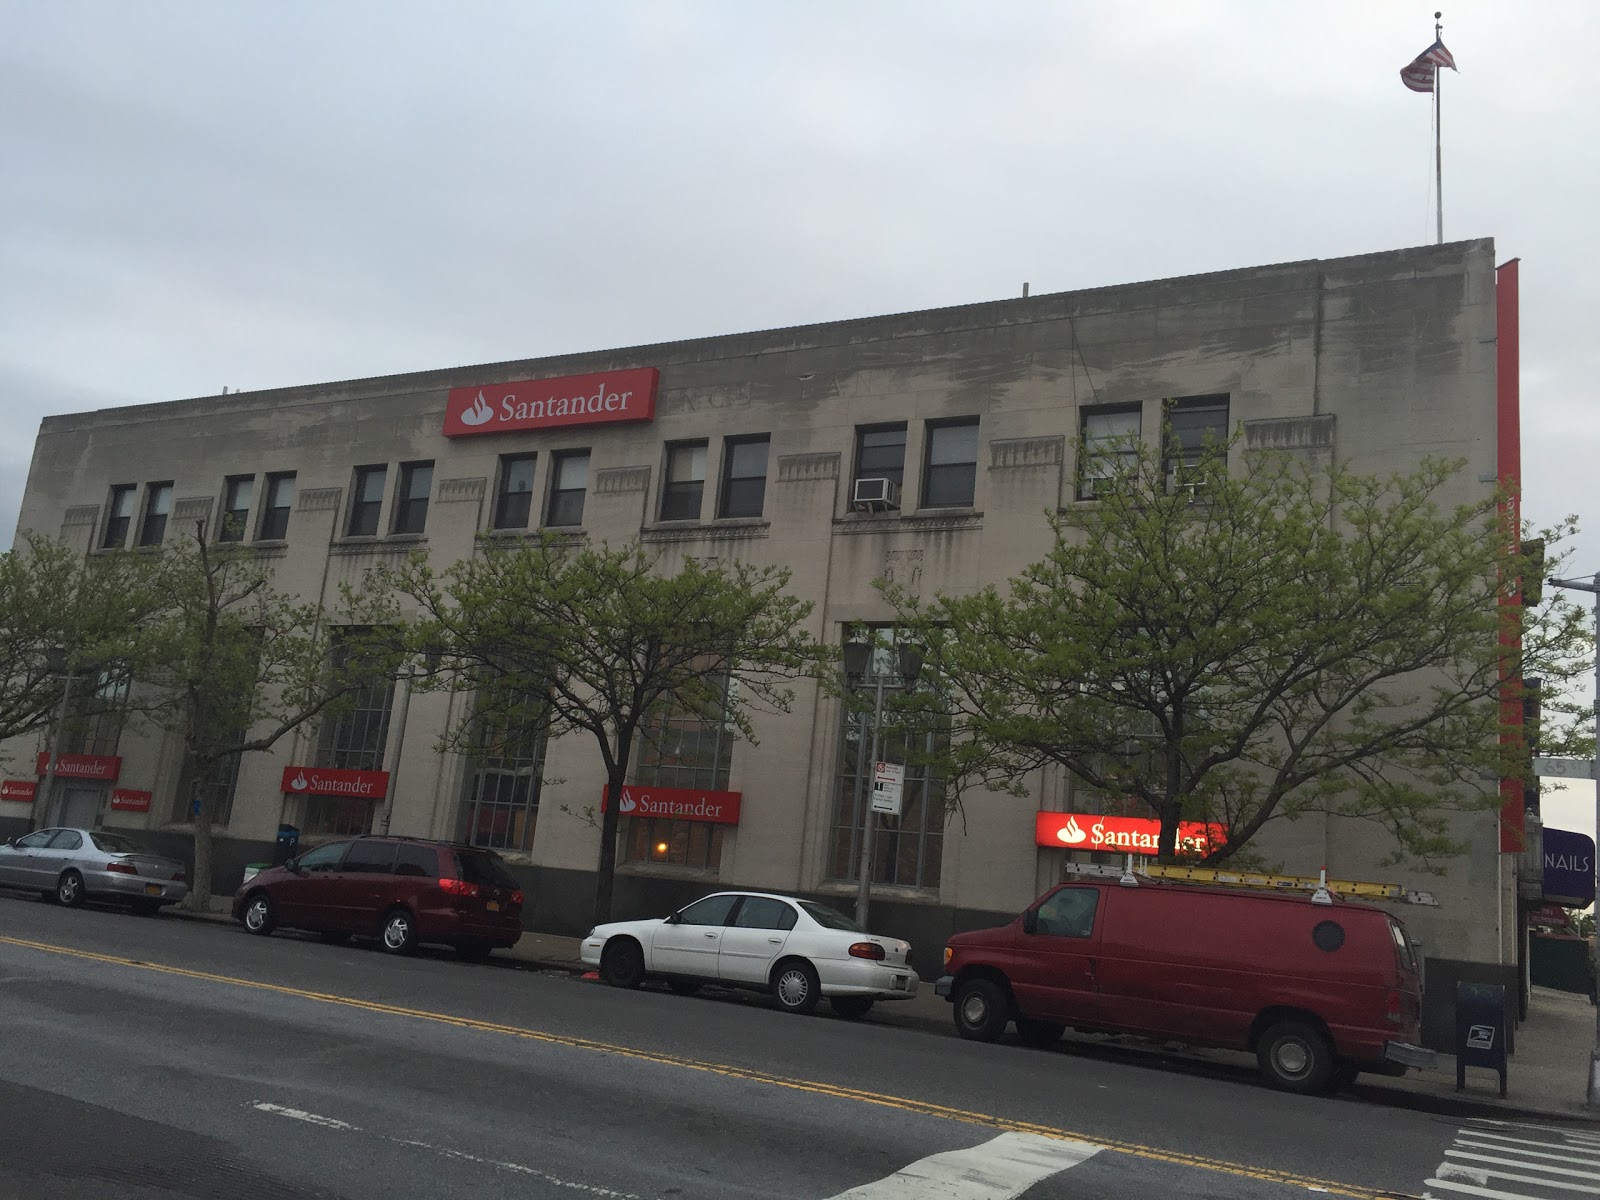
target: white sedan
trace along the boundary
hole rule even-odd
[[[807,900],[763,893],[723,892],[702,898],[668,917],[609,923],[594,928],[582,942],[581,956],[611,986],[635,989],[648,978],[663,978],[679,994],[691,994],[704,983],[770,991],[782,1010],[803,1014],[812,1011],[824,996],[838,1015],[851,1019],[863,1018],[876,1000],[909,999],[916,994],[920,979],[908,963],[909,943],[868,933],[836,910]]]

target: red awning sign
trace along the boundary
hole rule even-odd
[[[1155,819],[1075,813],[1039,812],[1036,818],[1036,845],[1057,848],[1152,855],[1157,852],[1161,823]],[[1178,829],[1177,848],[1180,852],[1202,853],[1226,840],[1227,832],[1223,825],[1197,822],[1181,822]]]
[[[641,785],[624,785],[618,813],[625,816],[662,818],[722,824],[738,824],[742,797],[741,792],[709,791],[663,788]],[[602,791],[601,812],[605,811],[606,801]]]
[[[121,757],[83,754],[63,754],[57,756],[55,774],[58,778],[71,779],[82,779],[106,782],[115,782],[120,774]],[[47,775],[50,756],[47,752],[40,752],[36,759],[36,774],[41,778]]]
[[[118,788],[111,791],[110,808],[121,811],[138,812],[148,812],[151,806],[152,792]]]
[[[443,432],[446,438],[606,423],[652,421],[659,374],[656,368],[642,368],[568,377],[478,385],[449,390]]]
[[[382,771],[318,768],[296,765],[285,767],[282,778],[281,789],[284,793],[369,799],[380,799],[386,796],[390,773]]]
[[[7,801],[23,803],[31,803],[36,797],[37,785],[34,781],[0,780],[0,801]]]

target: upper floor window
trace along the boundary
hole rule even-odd
[[[534,454],[503,456],[501,460],[500,482],[496,497],[493,525],[498,529],[526,529],[530,522],[536,459]]]
[[[924,507],[966,507],[974,504],[978,442],[978,419],[966,419],[929,425],[922,502]]]
[[[661,520],[698,520],[701,514],[707,455],[707,441],[673,443],[667,447],[666,468],[661,503]]]
[[[373,536],[377,534],[387,472],[386,465],[363,466],[356,469],[347,529],[348,536]]]
[[[1200,486],[1194,472],[1208,453],[1225,454],[1229,430],[1229,396],[1224,394],[1181,398],[1169,401],[1165,414],[1167,429],[1163,463],[1168,491],[1186,488],[1192,491]]]
[[[419,534],[424,531],[429,504],[434,463],[430,462],[402,463],[399,494],[394,522],[394,532],[398,534]]]
[[[907,436],[907,425],[902,423],[894,425],[870,426],[858,427],[856,438],[856,463],[855,480],[883,478],[891,480],[897,491],[903,486],[903,481]]]
[[[148,483],[146,493],[145,508],[138,539],[139,546],[156,546],[162,542],[171,508],[173,482]]]
[[[768,465],[769,435],[729,439],[725,446],[720,517],[758,517],[762,515]]]
[[[253,493],[254,475],[229,476],[225,481],[222,514],[216,540],[230,542],[243,540]]]
[[[555,456],[552,482],[546,521],[547,526],[576,526],[582,523],[590,454],[588,450],[558,452]]]
[[[134,510],[136,485],[115,485],[111,490],[106,528],[102,544],[104,548],[120,548],[125,545]]]
[[[261,514],[258,535],[259,540],[280,540],[286,537],[291,507],[293,502],[296,476],[294,472],[269,473],[266,478],[265,499]]]
[[[1104,491],[1105,486],[1113,480],[1137,470],[1141,421],[1140,409],[1135,407],[1115,410],[1086,411],[1082,414],[1080,426],[1082,445],[1078,473],[1078,498],[1090,499]]]

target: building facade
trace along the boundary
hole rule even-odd
[[[280,589],[331,603],[369,567],[424,548],[437,565],[471,554],[480,536],[514,541],[544,527],[593,543],[640,539],[669,571],[687,555],[788,565],[796,592],[815,603],[811,633],[838,642],[847,628],[893,620],[873,581],[886,577],[924,595],[967,590],[1014,575],[1049,547],[1047,514],[1093,501],[1093,478],[1075,462],[1077,438],[1157,437],[1164,419],[1187,442],[1242,429],[1247,444],[1346,460],[1358,471],[1410,470],[1424,454],[1467,460],[1453,499],[1474,500],[1515,472],[1515,355],[1515,312],[1486,240],[650,346],[47,417],[38,435],[19,526],[67,539],[90,554],[162,543],[197,520],[270,556]],[[486,731],[477,754],[440,753],[437,743],[466,700],[400,683],[376,682],[351,715],[306,729],[209,782],[222,799],[217,889],[231,891],[245,862],[267,858],[280,822],[312,839],[372,830],[466,839],[499,849],[528,882],[534,926],[573,934],[587,927],[599,833],[592,818],[604,777],[591,738],[575,735],[545,743],[511,729]],[[619,847],[618,916],[662,912],[715,886],[748,885],[842,899],[853,894],[865,791],[859,735],[835,699],[808,683],[789,714],[759,717],[757,745],[738,740],[725,722],[662,713],[638,762]],[[913,770],[876,854],[876,925],[911,938],[927,971],[948,931],[1008,918],[1060,875],[1069,849],[1037,844],[1037,813],[1092,813],[1064,779],[1043,775],[1030,797],[966,796],[963,818],[948,819],[942,787]],[[178,746],[115,716],[119,679],[101,679],[94,694],[111,698],[74,724],[54,795],[0,802],[7,834],[34,823],[98,820],[181,846],[188,818]],[[1458,819],[1471,850],[1444,878],[1407,880],[1437,893],[1440,907],[1405,912],[1435,971],[1501,979],[1515,960],[1515,879],[1495,812]],[[1383,834],[1351,821],[1312,817],[1268,825],[1259,845],[1287,871],[1382,879]],[[8,793],[26,792],[40,744],[2,746]]]

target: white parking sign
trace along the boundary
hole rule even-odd
[[[878,761],[875,765],[871,807],[872,811],[897,816],[901,815],[903,785],[905,769],[903,765]]]

